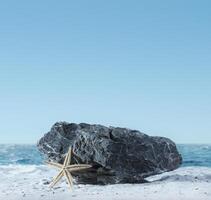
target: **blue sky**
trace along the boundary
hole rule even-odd
[[[178,143],[211,143],[211,25],[210,1],[139,1],[69,1],[9,1],[1,2],[0,11],[0,138],[0,143],[35,143],[57,121],[97,123],[107,125],[127,127],[140,130],[150,135],[157,135],[169,137]]]

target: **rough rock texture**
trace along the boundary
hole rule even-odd
[[[168,139],[161,137],[151,137],[136,130],[132,130],[125,128],[106,127],[101,125],[92,125],[83,123],[79,124],[62,122],[54,124],[50,131],[42,137],[38,143],[38,149],[47,156],[47,158],[58,162],[62,162],[69,147],[72,146],[74,153],[72,161],[74,163],[87,163],[93,166],[91,169],[81,174],[74,174],[80,183],[102,184],[115,183],[139,183],[144,182],[144,178],[146,177],[164,172],[173,170],[179,167],[182,161],[181,155],[178,153],[175,143]]]

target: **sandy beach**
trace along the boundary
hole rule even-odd
[[[51,180],[57,173],[55,169],[50,169],[46,166],[40,166],[32,165],[28,166],[14,165],[8,166],[0,166],[0,173],[1,178],[0,187],[0,199],[15,200],[36,200],[40,199],[47,200],[67,200],[71,199],[76,200],[90,199],[95,200],[135,200],[139,199],[156,200],[158,199],[163,200],[180,200],[178,199],[187,200],[211,200],[211,168],[201,167],[183,167],[174,171],[154,176],[148,178],[149,183],[143,184],[122,184],[101,186],[87,185],[81,185],[75,184],[71,193],[64,179],[52,189],[47,186]]]

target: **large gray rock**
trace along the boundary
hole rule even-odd
[[[42,137],[38,143],[38,149],[46,155],[48,159],[59,162],[63,162],[64,156],[70,146],[72,146],[74,153],[72,161],[74,163],[87,163],[92,165],[93,167],[89,170],[84,171],[84,173],[74,174],[80,183],[104,184],[113,183],[139,183],[144,182],[144,178],[146,177],[164,172],[173,170],[179,167],[182,161],[181,155],[178,152],[175,144],[169,139],[161,137],[151,137],[136,130],[132,130],[125,128],[106,127],[101,125],[92,125],[83,123],[79,124],[62,122],[54,124],[50,131]]]

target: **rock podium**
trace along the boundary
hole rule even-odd
[[[78,182],[83,183],[95,184],[132,183],[143,183],[145,178],[149,176],[173,170],[179,167],[182,162],[182,158],[178,151],[174,142],[167,138],[161,137],[152,137],[138,131],[125,128],[113,127],[107,127],[100,125],[92,125],[84,123],[79,124],[63,122],[59,122],[54,124],[50,131],[41,138],[38,143],[38,149],[50,160],[58,162],[63,162],[64,157],[70,146],[73,148],[73,156],[72,163],[85,163],[94,166],[90,169],[83,172],[85,173],[73,174],[77,179]]]

